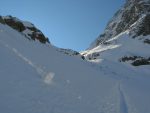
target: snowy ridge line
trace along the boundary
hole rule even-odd
[[[4,42],[5,41],[0,40],[0,42],[3,46],[4,44],[4,48],[5,47],[11,51],[17,56],[30,66],[35,69],[39,76],[43,79],[45,80],[43,81],[47,84],[52,84],[53,83],[52,80],[54,78],[55,74],[51,72],[49,72],[43,71],[45,70],[35,64],[30,60],[24,56],[15,48],[10,47],[9,45]]]

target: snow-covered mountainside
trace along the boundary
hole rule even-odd
[[[55,47],[48,43],[44,44],[39,42],[38,40],[32,41],[28,40],[26,36],[16,30],[5,24],[0,24],[0,54],[1,52],[0,61],[0,112],[3,113],[149,113],[150,111],[149,104],[150,106],[150,97],[149,99],[150,91],[150,84],[149,67],[143,67],[135,68],[106,60],[100,65],[95,63],[91,63],[76,57],[72,57],[58,51],[58,48]]]
[[[130,31],[133,31],[137,34],[133,36],[145,35],[149,35],[150,34],[150,30],[149,26],[150,22],[149,23],[150,15],[150,1],[148,0],[126,0],[126,2],[124,6],[119,10],[116,12],[114,16],[110,21],[106,27],[106,28],[103,34],[102,34],[93,42],[89,48],[90,49],[91,49],[101,44],[104,44],[106,40],[110,39],[125,31],[130,29]],[[133,29],[133,25],[135,27],[139,27],[135,29]]]
[[[134,66],[149,65],[150,65],[150,14],[150,0],[127,0],[126,4],[119,10],[117,12],[108,24],[103,34],[98,37],[91,45],[86,51],[82,52],[82,56],[83,55],[89,60],[110,60],[114,62],[123,62],[131,64]]]

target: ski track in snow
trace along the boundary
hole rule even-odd
[[[118,88],[120,99],[120,113],[128,113],[128,105],[127,105],[125,97],[121,87],[121,83],[119,82]]]
[[[38,76],[39,74],[41,78],[43,78],[45,83],[48,84],[52,84],[53,83],[52,79],[54,78],[55,74],[55,73],[43,71],[45,70],[35,64],[30,60],[24,56],[16,49],[11,47],[3,41],[0,40],[0,42],[3,46],[4,44],[4,48],[5,47],[11,51],[17,56],[21,59],[26,63],[36,70],[36,71],[38,74]]]
[[[55,75],[55,73],[50,72],[48,73],[43,69],[35,64],[30,60],[26,57],[21,54],[17,49],[11,47],[7,44],[4,42],[0,40],[0,43],[5,46],[5,47],[11,51],[17,56],[21,59],[26,63],[36,70],[36,71],[40,76],[43,79],[44,83],[48,84],[52,84],[53,83],[53,79]],[[121,79],[117,79],[119,82],[118,81],[118,86],[117,86],[118,88],[114,91],[117,92],[118,90],[119,96],[117,98],[119,98],[119,107],[117,111],[119,111],[119,113],[128,113],[128,108],[124,94],[122,90],[121,83]],[[109,96],[107,102],[103,103],[103,104],[100,111],[103,113],[103,112],[106,113],[112,112],[114,113],[115,109],[114,106],[115,106],[118,104],[110,101],[110,100],[114,98],[113,95],[110,95],[110,98]],[[116,77],[114,78],[116,79]]]

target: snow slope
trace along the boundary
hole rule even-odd
[[[41,113],[45,112],[66,113],[74,113],[79,112],[77,113],[90,112],[98,112],[101,100],[101,98],[110,93],[110,89],[112,88],[112,84],[115,84],[115,80],[106,77],[99,73],[95,70],[87,63],[79,59],[70,57],[59,53],[53,47],[49,45],[45,45],[38,42],[31,42],[25,38],[16,31],[12,29],[6,25],[0,25],[1,32],[0,33],[0,46],[1,58],[0,73],[1,77],[0,82],[0,112],[7,113],[11,113],[13,112],[18,113],[22,112],[27,113]]]
[[[149,104],[150,106],[150,97],[149,99],[150,91],[150,81],[149,83],[150,78],[148,70],[138,72],[138,70],[132,67],[127,66],[120,63],[114,62],[107,60],[101,62],[101,65],[94,63],[85,61],[79,58],[65,55],[57,51],[57,48],[49,44],[43,44],[38,41],[30,41],[26,38],[19,32],[9,27],[9,26],[0,24],[0,89],[0,112],[3,113],[149,113],[150,111]]]

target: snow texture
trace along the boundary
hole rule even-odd
[[[59,49],[49,44],[42,44],[37,41],[30,41],[21,34],[8,26],[0,24],[0,51],[1,55],[0,60],[0,112],[5,113],[149,113],[150,111],[149,104],[150,106],[150,97],[149,99],[150,91],[150,78],[149,74],[150,66],[143,66],[135,68],[130,65],[123,64],[114,60],[116,57],[116,59],[124,53],[123,50],[130,53],[130,49],[135,53],[145,56],[149,56],[148,50],[149,50],[148,44],[146,51],[142,51],[142,47],[145,48],[139,41],[136,41],[128,37],[128,32],[124,32],[119,36],[107,41],[112,42],[112,46],[106,46],[102,49],[98,48],[93,50],[95,52],[104,52],[104,54],[98,59],[88,62],[83,60],[76,57],[71,57],[57,51]],[[137,48],[132,48],[128,46],[122,46],[126,43],[134,45],[138,45],[142,52],[138,53]],[[129,38],[129,42],[126,42],[125,38]],[[117,53],[118,51],[122,51],[119,55],[114,53]],[[119,42],[120,46],[116,42],[116,38]],[[114,56],[109,57],[112,52]],[[106,49],[107,51],[105,54]]]

